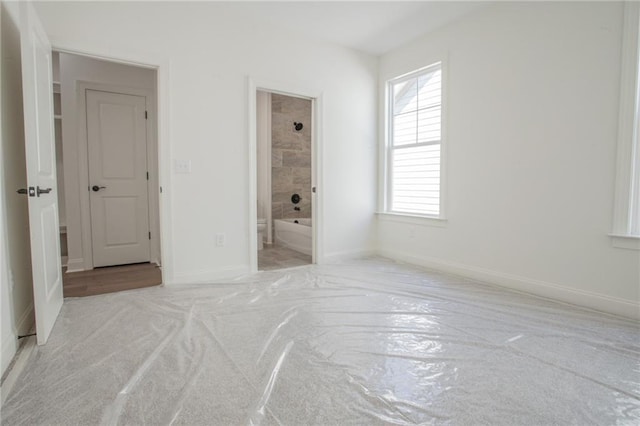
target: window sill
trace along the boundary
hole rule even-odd
[[[613,247],[634,250],[640,250],[640,236],[632,235],[609,234]]]
[[[447,227],[447,219],[443,218],[398,213],[386,212],[376,212],[376,214],[380,220],[387,222],[392,222],[425,226],[438,227]]]

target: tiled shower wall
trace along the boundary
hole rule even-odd
[[[311,101],[309,100],[276,94],[272,94],[272,219],[291,218],[311,218]],[[301,211],[293,210],[296,205],[291,202],[291,196],[296,193],[302,198],[297,205]],[[295,131],[294,122],[303,122],[303,130]]]

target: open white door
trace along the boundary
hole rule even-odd
[[[45,344],[53,327],[63,302],[63,293],[59,237],[59,229],[53,113],[52,82],[51,46],[31,3],[23,2],[20,6],[20,24],[25,136],[30,232],[37,341],[39,345]]]

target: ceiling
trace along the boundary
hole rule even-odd
[[[467,13],[485,6],[487,3],[479,1],[464,2],[456,1],[296,1],[282,2],[260,1],[258,2],[242,2],[244,13],[251,19],[259,19],[264,22],[318,39],[338,44],[375,55],[380,55],[458,18]]]
[[[457,19],[466,14],[491,4],[490,0],[475,0],[467,1],[445,0],[381,1],[295,0],[283,1],[257,0],[189,0],[185,1],[167,0],[160,0],[161,3],[187,4],[195,2],[207,5],[208,10],[225,10],[239,15],[249,22],[259,22],[303,35],[310,38],[338,44],[374,55],[381,55],[414,39]],[[59,0],[39,0],[40,3],[55,3]],[[159,0],[134,0],[138,2],[155,3]],[[73,3],[83,3],[88,0],[69,0]],[[125,2],[132,0],[115,0],[110,3]]]

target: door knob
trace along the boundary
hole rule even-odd
[[[92,189],[94,192],[98,192],[100,189],[104,189],[107,187],[103,186],[94,185],[93,187],[92,185]]]
[[[37,194],[38,198],[41,194],[47,194],[51,192],[52,190],[52,188],[41,189],[39,186],[36,189]]]

